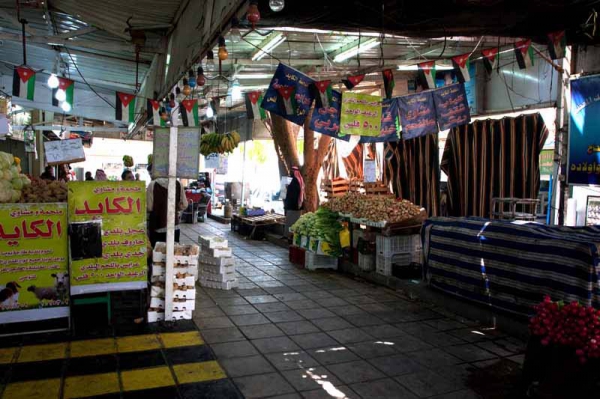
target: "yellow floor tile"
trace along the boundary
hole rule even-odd
[[[156,349],[160,349],[160,344],[155,334],[150,334],[146,335],[142,335],[117,338],[117,348],[119,353],[130,352],[144,351]]]
[[[149,389],[176,385],[169,368],[170,367],[160,367],[134,370],[121,372],[121,378],[124,391],[129,391],[145,389]]]
[[[206,362],[182,364],[173,366],[177,379],[179,384],[207,381],[227,378],[225,373],[216,361],[208,361]]]
[[[192,332],[171,333],[167,333],[159,334],[165,348],[170,348],[187,346],[200,345],[205,344],[198,331],[190,331]]]
[[[70,356],[73,357],[96,356],[116,353],[116,346],[114,338],[108,338],[106,339],[96,339],[92,340],[72,341],[71,343],[70,352]]]
[[[72,377],[65,378],[64,397],[66,399],[87,397],[101,395],[118,392],[120,391],[118,375],[115,371],[114,373],[97,374]]]
[[[18,358],[18,362],[23,363],[23,362],[44,361],[48,360],[61,359],[65,358],[68,344],[69,343],[65,342],[64,343],[26,346],[22,347]]]
[[[17,349],[18,348],[2,348],[4,349],[0,349],[0,364],[7,364],[12,362],[15,353]]]
[[[4,391],[3,398],[20,399],[40,398],[59,399],[61,381],[58,379],[51,379],[49,380],[41,380],[13,383],[9,384]]]

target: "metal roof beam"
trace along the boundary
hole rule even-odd
[[[52,36],[53,39],[60,39],[65,40],[73,38],[78,36],[82,36],[96,31],[98,30],[94,27],[90,26],[79,29],[66,32],[56,35]]]

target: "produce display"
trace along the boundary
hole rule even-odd
[[[21,195],[21,191],[29,186],[31,182],[27,176],[21,174],[20,159],[10,154],[4,152],[0,152],[0,203],[12,203],[19,202]]]
[[[354,218],[359,219],[365,219],[370,221],[379,222],[399,223],[420,217],[421,213],[421,208],[406,200],[398,200],[394,198],[385,196],[371,196],[354,193],[348,193],[341,197],[331,199],[326,203],[322,205],[334,212],[338,212],[346,215],[350,215]]]
[[[44,203],[67,202],[67,184],[62,181],[48,181],[37,178],[32,178],[31,183],[26,186],[24,186],[19,199],[14,202],[27,203]]]
[[[134,161],[132,157],[127,155],[123,156],[123,160],[122,158],[125,167],[130,168],[134,166]]]
[[[292,233],[302,236],[305,236],[325,242],[329,245],[330,249],[328,255],[333,256],[341,256],[340,233],[344,228],[338,220],[339,216],[338,213],[322,207],[320,207],[315,213],[307,213],[301,216],[291,228]]]
[[[202,135],[201,140],[201,148],[200,153],[205,156],[215,153],[223,154],[224,153],[231,153],[238,145],[241,139],[238,133],[236,131],[226,134],[210,133]]]
[[[311,212],[312,213],[305,213],[291,226],[290,230],[294,233],[299,235],[308,236],[317,236],[319,231],[315,228],[317,215]]]

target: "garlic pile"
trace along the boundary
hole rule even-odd
[[[355,193],[349,193],[341,197],[332,199],[323,205],[333,211],[345,214],[351,214],[353,218],[362,219],[366,219],[375,222],[386,221],[390,223],[398,223],[418,217],[421,213],[421,208],[406,200],[399,200],[389,197],[376,195],[372,196]]]

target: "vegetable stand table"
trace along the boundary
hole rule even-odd
[[[231,226],[232,230],[240,233],[241,234],[249,230],[248,238],[253,239],[258,229],[263,229],[268,226],[279,224],[285,224],[285,216],[278,214],[270,214],[259,216],[243,216],[232,214]]]

